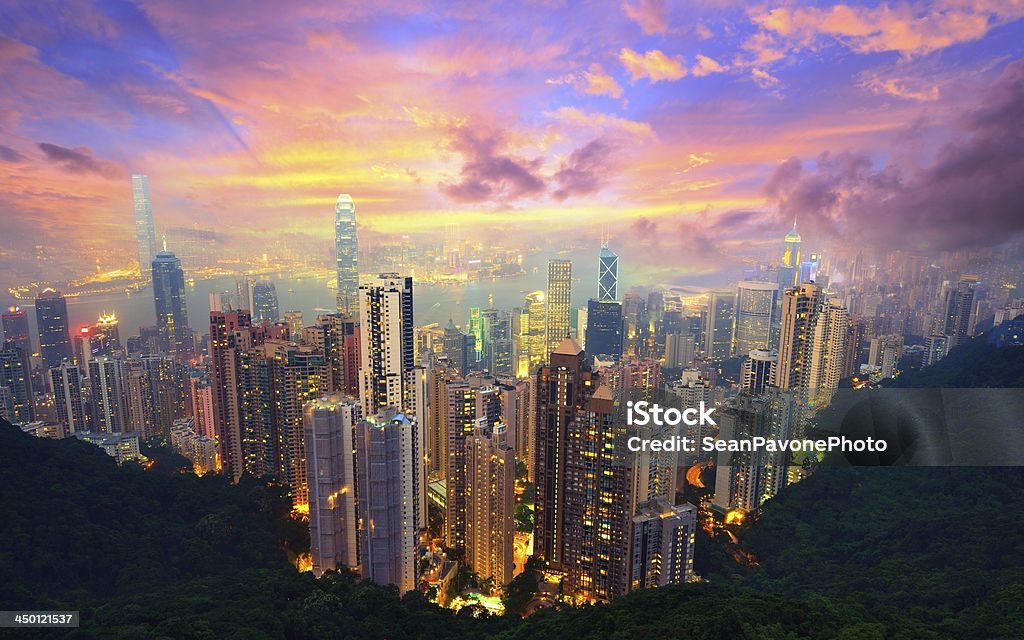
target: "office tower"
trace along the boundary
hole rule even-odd
[[[359,288],[360,336],[361,365],[360,370],[360,396],[365,415],[373,415],[386,408],[404,409],[408,402],[404,377],[414,366],[413,315],[413,286],[411,277],[403,277],[393,273],[385,273]]]
[[[270,432],[276,436],[276,441],[271,446],[269,455],[274,458],[273,472],[279,480],[286,482],[290,488],[294,507],[301,508],[308,506],[307,480],[303,426],[303,411],[305,406],[323,395],[327,373],[323,354],[314,347],[277,339],[267,339],[260,347],[261,355],[267,364],[267,381],[270,411]],[[259,453],[266,457],[265,448],[261,446]]]
[[[870,340],[868,365],[879,370],[880,378],[890,378],[895,375],[904,344],[903,335],[886,335],[873,338]]]
[[[586,350],[586,335],[588,320],[588,316],[589,300],[587,305],[580,305],[576,310],[577,315],[576,328],[576,332],[577,340],[581,346]]]
[[[474,362],[478,362],[482,359],[483,338],[483,332],[481,312],[480,308],[473,306],[470,310],[470,315],[467,327],[467,333],[474,337],[474,352],[468,359]]]
[[[774,317],[778,304],[778,287],[776,283],[753,281],[740,281],[738,287],[733,339],[733,357],[740,357],[755,349],[768,349],[772,347],[772,329],[774,325]]]
[[[122,353],[122,346],[119,334],[119,323],[115,313],[102,313],[98,318],[95,328],[97,335],[102,336],[102,340],[110,354],[118,354]]]
[[[140,273],[145,274],[150,267],[157,252],[157,242],[150,196],[148,176],[134,173],[131,177],[136,237],[137,241]]]
[[[95,432],[117,433],[129,431],[126,413],[127,409],[126,395],[123,386],[122,360],[103,356],[99,356],[89,361],[88,365],[92,419],[91,430]]]
[[[513,562],[515,483],[515,459],[513,450],[507,443],[502,423],[498,423],[491,428],[478,428],[475,433],[467,438],[466,447],[467,480],[465,560],[482,579],[494,579],[496,585],[505,585],[512,581],[514,570]]]
[[[83,399],[82,388],[83,381],[80,369],[69,360],[65,360],[58,366],[50,369],[51,384],[54,393],[57,418],[66,428],[67,433],[71,434],[89,430]]]
[[[6,339],[0,345],[0,390],[4,393],[5,401],[0,404],[0,413],[2,417],[12,423],[21,425],[32,422],[35,418],[33,405],[31,371],[29,364],[29,355],[16,339]]]
[[[546,309],[544,292],[536,291],[527,295],[520,315],[518,341],[519,362],[517,366],[517,377],[529,377],[531,371],[544,360],[546,344],[545,331],[545,319]]]
[[[466,377],[475,367],[475,337],[471,334],[463,334],[450,319],[444,330],[442,341],[442,353],[457,369],[460,374]]]
[[[180,261],[172,252],[165,250],[156,254],[152,264],[152,277],[157,326],[159,334],[160,348],[163,353],[179,358],[186,358],[192,355],[193,337],[188,324],[185,283]]]
[[[859,374],[864,340],[865,326],[863,321],[851,318],[848,326],[843,368],[843,377],[851,377]]]
[[[693,335],[686,333],[670,333],[665,336],[665,369],[684,369],[692,366],[696,353],[696,348],[695,339]]]
[[[964,275],[960,279],[956,287],[947,293],[945,318],[942,334],[949,336],[949,345],[951,349],[966,342],[970,336],[971,317],[974,305],[975,295],[979,281],[979,277],[974,275]]]
[[[32,353],[29,322],[27,313],[18,306],[12,306],[0,315],[0,324],[2,322],[3,340],[12,342],[19,348],[23,348],[30,356]]]
[[[810,370],[810,349],[816,324],[816,318],[820,304],[820,291],[814,283],[805,283],[786,291],[783,300],[777,377],[774,385],[783,390],[787,390],[799,387],[807,387]]]
[[[631,473],[619,448],[624,441],[625,423],[614,419],[614,401],[610,389],[602,384],[601,378],[586,367],[583,351],[573,339],[565,338],[536,376],[536,432],[535,471],[537,482],[534,555],[565,574],[563,586],[566,593],[586,601],[607,600],[626,591],[628,584],[628,527],[632,510],[630,504]]]
[[[569,336],[570,322],[571,281],[572,277],[571,262],[567,260],[550,260],[548,264],[547,290],[546,295],[545,354],[555,350],[565,337]]]
[[[344,567],[353,568],[358,567],[355,469],[353,436],[355,427],[361,419],[361,408],[358,402],[339,394],[318,398],[306,405],[304,421],[306,461],[309,484],[309,524],[313,574],[318,577],[325,571]]]
[[[796,222],[794,219],[794,224],[792,230],[784,237],[784,249],[782,259],[782,264],[778,271],[780,288],[784,291],[790,288],[795,287],[802,283],[798,280],[801,261],[801,252],[800,247],[801,241],[801,237],[796,229]]]
[[[849,318],[846,307],[835,297],[827,299],[822,305],[814,321],[814,327],[810,352],[810,367],[807,385],[812,394],[811,398],[816,404],[824,406],[829,404],[843,376],[843,368],[846,351],[846,341],[849,323]]]
[[[775,378],[778,361],[778,356],[775,352],[764,349],[750,350],[747,357],[742,366],[741,377],[741,387],[744,392],[753,395],[761,395],[768,386],[772,385]]]
[[[354,201],[348,194],[340,194],[336,202],[335,223],[337,294],[337,307],[340,312],[356,313],[358,307],[357,296],[359,288],[358,253],[357,232]]]
[[[587,333],[588,347],[586,352],[591,361],[595,359],[607,362],[618,362],[623,355],[623,324],[622,307],[620,303],[615,301],[600,301],[591,299],[588,303],[587,318]]]
[[[402,593],[415,589],[417,576],[416,555],[420,502],[417,495],[424,489],[419,486],[421,454],[417,449],[417,424],[405,415],[388,411],[381,415],[368,416],[359,421],[355,435],[356,485],[358,489],[357,513],[359,548],[359,566],[362,577],[383,585],[396,585]]]
[[[713,291],[709,293],[708,306],[704,331],[705,340],[703,346],[704,359],[714,362],[721,362],[729,358],[732,352],[732,341],[736,302],[736,293],[731,291]]]
[[[630,590],[659,587],[675,584],[684,584],[697,578],[693,568],[693,555],[697,522],[697,508],[690,504],[673,505],[671,501],[663,497],[641,503],[637,509],[637,515],[632,518],[631,537]]]
[[[603,302],[608,302],[617,301],[618,281],[618,256],[606,246],[602,246],[599,261],[598,290],[598,301]]]
[[[925,349],[922,358],[922,366],[929,366],[934,364],[947,355],[948,351],[948,336],[932,335],[925,337]]]
[[[717,454],[715,489],[712,508],[723,513],[736,510],[746,513],[756,510],[764,501],[774,496],[785,485],[788,468],[788,453],[759,450],[751,452],[721,452]],[[785,440],[790,438],[797,409],[791,393],[774,391],[758,396],[742,394],[731,399],[717,413],[720,440],[739,440],[762,437],[772,440]]]
[[[49,369],[60,366],[63,360],[71,360],[73,356],[69,332],[66,300],[62,294],[52,289],[44,289],[37,297],[35,302],[36,306],[37,327],[39,334],[40,353],[44,368]]]
[[[515,372],[513,364],[513,346],[510,313],[496,309],[486,309],[481,312],[481,337],[482,343],[480,351],[482,366],[496,376],[513,376]]]
[[[189,380],[191,407],[191,416],[193,420],[194,429],[197,434],[213,439],[217,439],[217,434],[214,415],[213,390],[213,385],[208,369],[193,368],[189,372]]]
[[[280,319],[277,294],[274,283],[267,281],[252,282],[251,289],[251,308],[253,320],[258,323],[266,320],[273,323]],[[291,330],[297,332],[302,327],[295,327]]]

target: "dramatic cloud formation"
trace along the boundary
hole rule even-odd
[[[796,216],[814,231],[848,239],[857,238],[877,246],[947,249],[984,245],[998,245],[1024,232],[1024,92],[1024,62],[1018,61],[1008,66],[980,105],[959,122],[960,136],[940,149],[933,163],[921,168],[892,162],[877,169],[866,153],[821,154],[810,170],[794,157],[779,166],[766,185],[766,194],[778,204],[779,213],[785,220]]]
[[[108,178],[118,177],[123,174],[116,165],[99,159],[93,156],[91,150],[86,147],[71,149],[48,143],[39,143],[38,147],[43,153],[47,161],[58,165],[66,171],[73,173],[89,173]]]
[[[631,74],[633,82],[645,77],[652,83],[677,80],[685,76],[687,71],[681,56],[670,57],[658,50],[651,50],[643,54],[628,48],[623,48],[620,53],[620,59],[622,63]]]
[[[462,127],[454,132],[451,148],[461,154],[464,160],[458,181],[442,181],[438,187],[447,196],[459,202],[478,202],[491,200],[506,201],[537,194],[544,190],[545,183],[538,173],[542,162],[539,158],[529,160],[512,156],[505,151],[506,143],[498,132],[478,134],[468,127]]]
[[[9,162],[18,162],[24,159],[20,153],[14,149],[5,145],[0,145],[0,161]]]
[[[609,139],[597,139],[572,152],[553,177],[558,186],[553,195],[557,201],[562,201],[571,196],[589,195],[595,193],[601,189],[603,181],[611,174],[613,169],[612,156],[616,147]]]

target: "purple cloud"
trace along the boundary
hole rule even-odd
[[[607,139],[598,138],[573,151],[553,177],[559,187],[552,193],[555,200],[562,201],[571,196],[592,194],[600,190],[604,179],[614,170],[613,156],[616,146]]]
[[[545,182],[538,172],[543,159],[526,159],[513,156],[505,151],[505,142],[499,132],[478,134],[465,125],[455,130],[450,147],[463,156],[464,160],[458,180],[439,183],[439,188],[442,193],[459,202],[480,202],[490,200],[506,201],[539,194],[545,190]]]
[[[46,160],[59,166],[67,172],[78,174],[93,174],[108,178],[119,177],[123,173],[115,164],[95,157],[89,148],[83,147],[72,149],[48,143],[38,143],[38,147],[43,153]]]

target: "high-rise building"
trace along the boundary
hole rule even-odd
[[[6,339],[0,345],[0,389],[4,394],[5,401],[0,403],[0,416],[12,423],[22,425],[31,422],[35,419],[33,405],[31,372],[29,364],[29,355],[23,347],[18,347],[18,340]]]
[[[357,296],[359,288],[358,253],[356,214],[355,206],[352,197],[346,194],[340,194],[336,202],[335,219],[335,234],[337,289],[337,307],[340,312],[356,313],[358,306]]]
[[[937,335],[925,336],[925,348],[922,359],[922,366],[929,366],[934,364],[947,355],[948,351],[948,340],[947,336]]]
[[[157,252],[157,242],[150,196],[148,176],[134,173],[131,177],[135,225],[140,271],[143,275],[149,269]]]
[[[611,390],[586,366],[583,351],[573,339],[567,337],[551,354],[548,365],[540,368],[536,376],[536,432],[535,470],[537,481],[534,555],[565,573],[563,588],[566,593],[585,601],[606,601],[625,592],[628,588],[629,522],[632,513],[630,492],[632,475],[619,448],[625,440],[625,423],[614,418],[614,401]]]
[[[741,386],[743,391],[752,395],[759,395],[765,392],[766,388],[771,385],[775,379],[778,362],[778,356],[775,352],[763,349],[749,351],[747,360],[743,363],[741,374]]]
[[[475,337],[472,333],[465,334],[455,326],[451,318],[444,330],[442,341],[442,353],[458,370],[461,375],[468,376],[475,368],[476,361]]]
[[[235,356],[237,352],[250,346],[249,341],[245,339],[252,327],[250,314],[246,311],[229,311],[211,310],[209,347],[213,395],[214,417],[219,445],[222,471],[237,483],[245,470],[243,456],[239,398],[239,379]]]
[[[740,281],[738,287],[732,347],[734,357],[740,357],[755,349],[769,349],[773,346],[772,331],[775,321],[775,315],[778,304],[778,287],[776,283],[755,281]]]
[[[822,305],[815,319],[810,354],[810,367],[807,386],[813,395],[812,399],[816,404],[824,406],[829,404],[843,376],[843,370],[846,353],[846,342],[849,324],[849,316],[846,308],[836,297],[830,297]]]
[[[851,377],[859,374],[862,355],[865,327],[864,322],[857,319],[851,318],[848,326],[843,369],[843,377]]]
[[[753,452],[720,452],[716,467],[715,492],[711,507],[721,512],[737,510],[745,513],[756,510],[766,500],[770,499],[785,485],[788,468],[788,453],[761,449]],[[792,393],[775,391],[756,396],[741,394],[731,399],[718,412],[719,438],[725,440],[739,440],[761,437],[771,440],[786,440],[790,438],[797,409]]]
[[[477,420],[477,387],[462,379],[455,379],[444,384],[442,395],[433,400],[444,404],[444,431],[441,455],[444,461],[447,492],[445,504],[445,538],[449,547],[464,549],[466,542],[466,505],[469,479],[467,475],[467,439],[474,434]]]
[[[503,424],[499,423],[491,428],[481,427],[466,440],[466,515],[465,556],[467,562],[480,577],[493,579],[497,585],[505,585],[512,581],[514,568],[513,563],[515,484],[515,459],[513,449],[507,444]]]
[[[903,335],[891,334],[893,335],[878,336],[871,339],[869,347],[869,355],[868,362],[869,366],[879,369],[880,378],[890,378],[894,376],[903,350],[904,342]]]
[[[527,295],[520,315],[518,341],[519,361],[517,365],[517,377],[528,377],[536,366],[542,362],[546,356],[545,319],[545,295],[543,291],[536,291]]]
[[[665,335],[665,369],[683,369],[691,367],[695,358],[696,346],[694,336],[688,333],[670,333]]]
[[[23,310],[18,306],[12,306],[0,315],[0,324],[2,322],[3,340],[12,342],[19,348],[24,349],[30,356],[32,351],[29,322],[27,312]]]
[[[696,578],[693,566],[693,555],[697,522],[697,508],[690,504],[673,505],[671,501],[662,496],[640,504],[637,509],[637,515],[632,518],[631,535],[630,590],[659,587],[689,582]]]
[[[478,345],[481,359],[482,366],[495,376],[511,376],[515,374],[513,363],[513,346],[510,313],[496,309],[486,309],[481,312],[481,337],[482,345]]]
[[[393,273],[384,273],[368,283],[359,287],[360,337],[361,365],[359,372],[360,380],[360,396],[365,416],[374,415],[388,407],[403,411],[409,404],[409,392],[405,378],[414,367],[413,313],[413,282],[411,277],[403,277]]]
[[[64,296],[59,292],[52,289],[45,289],[40,292],[35,301],[36,309],[37,327],[39,334],[40,353],[44,368],[49,369],[60,366],[63,360],[72,360],[73,354],[69,332],[67,306]]]
[[[704,330],[704,341],[703,348],[704,358],[713,362],[721,362],[729,358],[732,352],[732,341],[736,302],[736,294],[732,291],[713,291],[709,293],[708,306]]]
[[[92,420],[91,430],[95,432],[118,433],[129,431],[127,417],[127,400],[123,385],[122,360],[103,356],[90,359],[88,365]]]
[[[214,414],[213,385],[208,369],[193,368],[189,373],[189,379],[191,406],[191,415],[195,432],[199,435],[215,440],[218,436],[216,428]]]
[[[358,371],[360,364],[358,339],[359,335],[358,327],[354,317],[343,313],[319,314],[313,325],[302,329],[302,341],[315,346],[323,352],[329,370],[328,391],[332,393],[343,393],[354,396],[358,396]]]
[[[95,328],[97,334],[103,336],[102,340],[106,344],[110,354],[119,354],[123,351],[119,333],[119,323],[115,313],[102,313],[98,318]]]
[[[793,389],[799,387],[807,388],[810,372],[811,349],[821,295],[819,288],[814,283],[804,283],[785,292],[783,302],[777,375],[774,385],[783,390]]]
[[[975,275],[964,275],[960,279],[955,289],[951,289],[947,294],[945,318],[942,334],[949,336],[949,343],[950,349],[966,342],[970,336],[971,316],[974,309],[974,300],[979,281],[979,277]]]
[[[613,252],[606,246],[602,246],[599,261],[598,288],[598,301],[603,302],[617,301],[618,281],[618,255]]]
[[[416,422],[403,414],[389,411],[381,415],[367,416],[358,423],[355,434],[356,485],[358,489],[357,512],[360,572],[363,577],[378,583],[396,585],[402,593],[415,589],[417,578],[416,552],[420,501],[418,495],[426,489],[419,486],[421,454],[417,449],[418,438]]]
[[[353,433],[361,418],[361,408],[358,402],[339,394],[318,398],[306,406],[304,421],[306,460],[309,488],[309,523],[313,574],[318,577],[325,571],[344,567],[353,568],[358,567],[355,469]]]
[[[83,377],[79,368],[69,360],[65,360],[58,366],[50,369],[51,384],[54,392],[57,418],[65,427],[68,434],[79,432],[89,431],[88,418],[86,414],[82,391]]]
[[[801,237],[796,228],[796,222],[794,219],[794,224],[792,230],[784,237],[784,249],[782,259],[782,264],[778,271],[779,277],[779,286],[783,291],[801,284],[798,280],[801,261]]]
[[[278,301],[276,288],[273,282],[265,281],[252,282],[251,289],[251,308],[253,320],[258,323],[266,320],[270,322],[276,322],[280,319]],[[297,332],[301,327],[291,329]]]
[[[546,353],[554,351],[569,334],[570,326],[570,312],[572,269],[571,261],[565,260],[550,260],[548,264],[545,334]]]
[[[283,314],[284,322],[289,328],[290,333],[296,335],[300,334],[304,326],[304,321],[303,312],[300,310],[288,310]]]
[[[622,356],[623,350],[624,329],[621,303],[614,301],[601,301],[592,299],[588,302],[587,319],[587,346],[586,353],[591,360],[596,359],[603,361],[618,362]]]
[[[152,262],[152,278],[157,325],[161,350],[166,354],[179,358],[188,358],[193,352],[193,338],[188,323],[185,283],[180,261],[172,252],[164,250],[157,253]]]

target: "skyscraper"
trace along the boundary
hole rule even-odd
[[[401,410],[408,406],[409,396],[404,378],[414,367],[413,313],[413,283],[411,277],[403,277],[393,273],[383,273],[371,282],[359,287],[359,306],[361,339],[360,396],[365,416],[373,415],[388,407]]]
[[[89,431],[83,398],[82,389],[83,380],[81,370],[69,360],[65,360],[58,366],[50,369],[51,384],[54,391],[56,412],[58,421],[65,425],[67,434],[72,434],[78,432]]]
[[[505,440],[504,425],[499,423],[492,428],[479,428],[466,441],[467,490],[466,501],[466,561],[478,575],[485,579],[492,578],[497,585],[507,585],[513,578],[514,505],[515,463],[514,451]]]
[[[355,435],[356,485],[358,489],[357,513],[359,546],[359,568],[362,576],[380,584],[395,584],[402,593],[415,589],[417,576],[416,553],[420,501],[418,497],[423,488],[419,486],[422,454],[418,449],[417,423],[401,413],[388,412],[378,416],[367,416],[359,422]]]
[[[90,360],[88,364],[92,418],[92,430],[96,432],[117,433],[130,431],[127,424],[127,404],[125,391],[123,385],[122,360],[102,356]]]
[[[822,305],[815,319],[810,358],[810,368],[807,385],[813,394],[812,399],[818,404],[823,406],[829,404],[843,376],[849,320],[847,310],[840,300],[830,296]]]
[[[12,342],[18,347],[24,349],[30,356],[32,352],[29,322],[27,313],[18,306],[12,306],[0,315],[0,324],[2,322],[3,340]]]
[[[614,402],[611,390],[603,384],[601,378],[586,367],[583,351],[572,338],[565,338],[536,376],[536,433],[535,470],[537,481],[534,555],[565,574],[563,586],[566,593],[587,601],[608,600],[628,590],[629,528],[632,474],[620,449],[625,439],[625,423],[614,418]]]
[[[442,341],[443,354],[454,364],[460,374],[464,376],[468,375],[475,367],[476,362],[475,357],[475,337],[472,333],[465,334],[455,326],[453,320],[450,319],[448,324],[444,329]]]
[[[51,369],[59,366],[64,359],[71,360],[73,356],[69,332],[66,300],[61,293],[52,289],[44,289],[37,297],[35,302],[36,306],[37,327],[39,334],[40,352],[45,369]]]
[[[748,357],[743,364],[741,374],[741,386],[743,391],[752,395],[759,395],[765,391],[766,387],[772,385],[775,378],[778,359],[778,355],[774,352],[762,349],[749,351]]]
[[[0,345],[0,389],[5,391],[5,402],[0,403],[0,415],[14,424],[26,424],[34,420],[34,413],[32,401],[32,385],[28,354],[24,348],[19,347],[17,341],[5,339]]]
[[[689,582],[696,577],[693,567],[693,555],[697,522],[697,509],[691,504],[674,505],[664,497],[659,497],[638,506],[636,516],[632,519],[631,544],[630,590],[659,587]]]
[[[618,362],[623,352],[623,337],[624,329],[621,303],[613,300],[609,301],[603,301],[591,299],[588,303],[587,316],[587,345],[586,352],[591,361],[595,358],[605,361]]]
[[[517,377],[527,377],[536,365],[540,364],[545,358],[546,339],[545,334],[545,296],[543,291],[536,291],[527,295],[520,316],[518,342],[519,361],[517,365]]]
[[[546,349],[545,354],[554,351],[569,334],[570,324],[570,311],[572,268],[571,262],[567,260],[549,260],[548,267],[546,306],[545,339]]]
[[[618,256],[606,246],[602,246],[599,261],[598,290],[598,301],[603,302],[616,301],[618,288]]]
[[[949,336],[949,348],[955,347],[966,342],[970,336],[971,315],[973,311],[975,294],[979,281],[979,277],[975,275],[964,275],[960,279],[955,289],[950,290],[947,296],[943,334]]]
[[[772,330],[778,305],[778,287],[776,283],[753,281],[741,281],[738,285],[737,299],[732,347],[734,357],[741,357],[755,349],[768,349],[772,347]]]
[[[711,291],[709,295],[708,305],[704,333],[704,342],[703,346],[704,358],[713,362],[721,362],[729,358],[732,352],[731,348],[736,304],[736,294],[732,291]]]
[[[150,267],[157,252],[157,244],[150,196],[148,176],[140,174],[131,175],[135,226],[138,251],[140,273],[144,274]]]
[[[280,319],[278,301],[276,289],[274,283],[267,281],[258,281],[252,283],[251,291],[252,305],[252,314],[254,321],[259,322],[266,320],[270,322],[276,322]]]
[[[793,389],[799,387],[807,387],[810,371],[810,352],[817,315],[820,304],[820,291],[816,284],[805,283],[797,287],[786,290],[783,300],[777,374],[774,385],[783,390]]]
[[[358,302],[357,297],[359,286],[357,228],[356,223],[355,207],[352,197],[346,194],[340,194],[336,202],[335,221],[337,291],[337,306],[339,311],[355,313]]]
[[[152,278],[157,327],[161,351],[178,359],[192,355],[192,332],[188,325],[185,283],[180,261],[172,252],[165,250],[158,252],[152,262]]]
[[[309,524],[313,574],[318,577],[326,570],[358,567],[355,467],[353,455],[353,432],[361,417],[361,407],[357,402],[339,394],[318,398],[306,406],[304,419],[306,462],[309,484]]]
[[[796,220],[794,219],[793,229],[784,237],[784,249],[782,259],[782,265],[779,270],[779,285],[784,290],[801,284],[798,279],[801,262],[801,237],[796,228]]]

